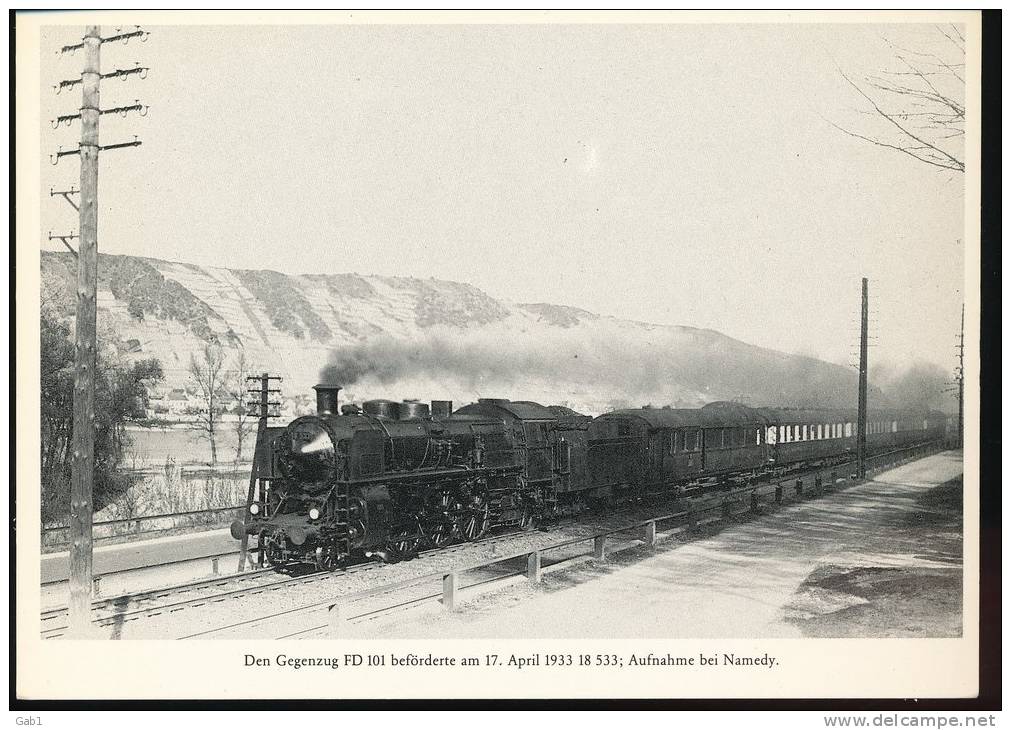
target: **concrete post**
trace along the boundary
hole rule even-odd
[[[646,547],[653,547],[656,542],[656,521],[651,521],[645,525],[643,537]]]
[[[219,558],[214,557],[211,562],[212,575],[219,575]]]
[[[456,573],[449,573],[444,576],[443,581],[443,597],[442,599],[444,608],[451,611],[455,609],[457,589],[457,582],[458,578]]]
[[[605,560],[606,558],[605,548],[606,536],[599,536],[594,538],[594,549],[593,556],[595,560]]]
[[[532,584],[536,584],[540,582],[541,578],[541,556],[539,551],[535,551],[527,555],[527,575],[528,581]]]

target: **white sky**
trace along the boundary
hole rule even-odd
[[[103,46],[103,71],[142,63],[152,68],[147,81],[104,81],[103,108],[140,101],[152,105],[147,118],[102,117],[102,144],[141,137],[142,147],[103,154],[100,177],[100,250],[233,268],[268,268],[291,273],[350,272],[458,279],[515,302],[556,302],[636,320],[710,328],[756,344],[848,363],[857,339],[860,277],[870,277],[876,359],[900,364],[919,357],[952,367],[962,293],[963,178],[847,137],[824,121],[860,125],[859,99],[843,82],[836,65],[856,76],[890,66],[891,50],[882,39],[948,54],[932,26],[669,25],[661,26],[421,26],[153,27],[149,43]],[[79,73],[81,56],[56,56],[58,46],[79,40],[79,27],[43,31],[43,121],[77,110],[79,93],[53,95],[48,86]],[[47,194],[78,179],[76,158],[43,169],[43,228],[58,231],[77,229],[73,211]],[[78,125],[43,134],[43,159],[59,145],[76,147]]]

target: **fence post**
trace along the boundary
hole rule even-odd
[[[814,483],[815,492],[818,494],[822,494],[822,477],[820,473],[815,476]]]
[[[725,496],[721,509],[721,520],[729,520],[731,516],[731,508],[729,500]]]
[[[833,486],[836,482],[838,477],[836,469],[830,472],[830,476]]]
[[[651,521],[646,524],[643,539],[647,547],[653,547],[656,542],[656,521]]]
[[[605,548],[606,536],[602,535],[594,538],[594,549],[593,556],[595,560],[602,560],[606,559]]]
[[[212,575],[219,575],[219,558],[213,557],[211,563]]]
[[[757,513],[759,510],[759,502],[758,498],[757,491],[753,490],[750,495],[750,509],[752,513]]]
[[[457,573],[451,572],[443,576],[443,597],[442,599],[444,608],[451,611],[455,609],[457,589]]]
[[[775,490],[775,501],[777,504],[781,504],[783,499],[783,488],[781,484],[777,484]]]
[[[697,520],[693,504],[690,503],[688,508],[687,515],[687,523],[690,531],[694,531],[697,525]]]
[[[340,638],[344,635],[346,627],[346,622],[344,618],[339,604],[335,604],[330,606],[328,611],[327,622],[330,638]]]
[[[532,584],[536,584],[540,582],[541,578],[541,556],[539,551],[535,551],[528,554],[527,559],[527,575],[528,581]]]
[[[798,496],[803,494],[803,480],[798,478],[795,482],[795,492]]]
[[[97,575],[93,577],[92,586],[92,595],[95,599],[101,596],[101,575]]]

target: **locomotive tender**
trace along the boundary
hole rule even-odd
[[[244,519],[232,524],[232,537],[257,534],[262,557],[272,566],[304,561],[332,571],[358,555],[394,560],[412,557],[423,547],[438,548],[458,540],[476,540],[499,526],[526,528],[555,517],[658,497],[676,497],[814,466],[846,461],[856,450],[856,411],[755,408],[720,401],[697,409],[650,408],[616,410],[593,419],[563,407],[487,398],[453,411],[450,400],[428,403],[375,400],[338,409],[339,386],[317,385],[317,414],[297,418],[285,427],[268,427],[256,450],[257,488]],[[943,439],[946,416],[926,411],[873,411],[868,414],[867,453]]]

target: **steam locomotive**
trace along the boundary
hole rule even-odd
[[[856,451],[856,412],[847,410],[754,408],[719,401],[697,409],[645,408],[618,410],[592,418],[560,406],[486,398],[453,411],[451,401],[430,402],[374,400],[338,407],[339,386],[316,385],[317,414],[298,418],[284,427],[269,427],[258,441],[255,457],[256,489],[244,519],[231,524],[233,538],[257,534],[262,557],[268,564],[309,563],[331,571],[360,556],[392,561],[413,557],[422,548],[439,548],[455,541],[475,541],[494,529],[511,525],[526,530],[557,517],[654,498],[672,498],[809,467],[844,462]],[[931,411],[873,411],[868,415],[868,453],[943,439],[946,416]]]

